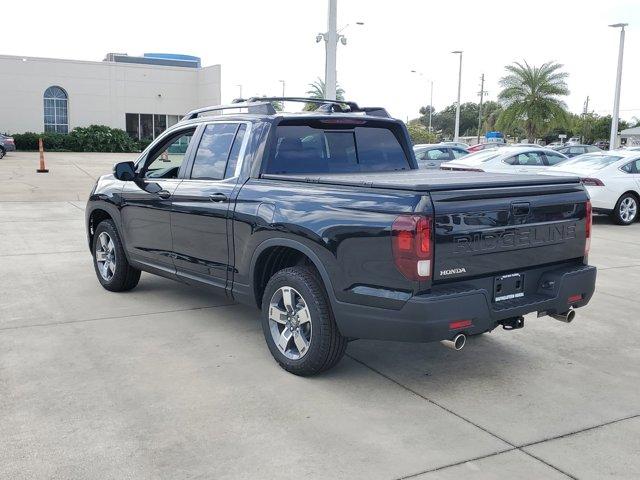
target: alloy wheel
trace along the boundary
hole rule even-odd
[[[112,279],[116,269],[116,262],[115,245],[108,233],[103,232],[98,235],[98,240],[96,244],[95,259],[101,276],[104,280],[109,281]]]
[[[312,336],[312,328],[310,311],[304,299],[298,291],[288,286],[283,286],[274,292],[270,302],[269,311],[269,327],[273,341],[282,354],[293,361],[301,358],[308,352]]]
[[[619,211],[620,218],[626,223],[630,223],[635,219],[637,212],[637,201],[632,197],[625,197],[620,204]]]

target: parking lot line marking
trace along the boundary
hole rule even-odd
[[[513,450],[517,450],[552,468],[560,473],[573,480],[577,480],[577,477],[574,476],[554,465],[546,461],[539,458],[493,432],[437,402],[416,391],[349,354],[346,354],[346,356],[374,372],[393,383],[413,394],[449,413],[490,435],[513,448],[487,455],[491,456]],[[403,476],[397,479],[400,480],[411,478],[433,471],[440,470],[449,466],[455,466],[473,460],[473,459],[449,465],[439,467]]]
[[[111,316],[86,319],[72,320],[61,322],[41,323],[7,327],[0,327],[0,331],[17,330],[27,328],[57,326],[80,323],[93,322],[105,320],[114,320],[130,318],[151,315],[156,315],[170,313],[175,313],[202,310],[215,308],[233,306],[238,304],[236,303],[229,303],[227,304],[215,305],[200,307],[196,307],[154,312],[149,312],[134,314],[119,316]]]

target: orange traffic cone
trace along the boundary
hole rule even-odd
[[[42,138],[39,138],[39,168],[37,169],[37,173],[48,173],[49,171],[45,166],[45,164],[43,142]]]

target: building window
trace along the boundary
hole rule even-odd
[[[151,140],[157,137],[168,128],[179,122],[182,117],[179,115],[153,114],[127,113],[125,115],[126,131],[131,137],[137,140]]]
[[[50,86],[44,93],[44,122],[45,132],[68,133],[68,96],[65,90],[57,86]]]

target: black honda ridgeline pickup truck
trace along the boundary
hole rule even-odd
[[[523,327],[526,313],[535,312],[568,322],[574,318],[574,309],[587,304],[595,290],[596,268],[587,264],[591,230],[591,205],[579,178],[418,170],[406,128],[380,108],[360,108],[355,103],[322,101],[314,112],[276,113],[271,101],[315,101],[308,99],[268,98],[195,110],[162,134],[133,162],[116,163],[113,174],[101,177],[91,192],[86,211],[88,238],[98,279],[107,290],[122,291],[136,287],[142,270],[191,284],[212,286],[236,301],[260,307],[265,340],[274,358],[287,372],[310,376],[334,366],[342,357],[349,340],[364,338],[416,342],[440,341],[457,350],[463,347],[467,336],[482,334],[502,325],[507,330]]]

